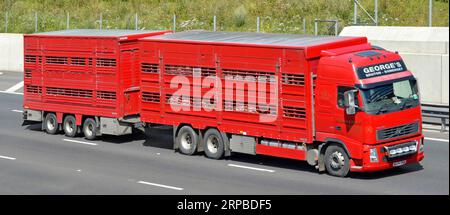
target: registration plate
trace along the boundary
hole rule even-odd
[[[402,160],[402,161],[395,162],[393,163],[393,167],[396,167],[401,166],[405,164],[406,164],[406,160]]]

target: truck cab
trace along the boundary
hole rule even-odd
[[[421,161],[423,157],[423,142],[420,100],[417,83],[412,73],[407,68],[400,55],[369,44],[365,44],[338,49],[322,51],[318,65],[314,94],[316,134],[316,139],[325,145],[333,145],[330,150],[319,150],[322,155],[322,159],[319,163],[319,170],[326,170],[333,175],[344,176],[350,171],[357,172],[378,171]]]

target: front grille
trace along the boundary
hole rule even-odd
[[[377,140],[382,141],[380,140],[385,140],[393,138],[405,136],[411,134],[417,133],[419,128],[419,126],[417,122],[409,124],[408,124],[390,128],[379,130],[377,132]]]

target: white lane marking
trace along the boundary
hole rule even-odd
[[[253,170],[259,171],[270,172],[272,173],[275,172],[274,170],[259,168],[252,167],[239,165],[232,164],[228,164],[228,166],[233,167],[248,169]]]
[[[6,92],[14,92],[18,90],[24,86],[24,81],[22,81],[20,82],[6,90]]]
[[[0,91],[0,93],[8,94],[19,95],[23,95],[23,93],[14,92]]]
[[[147,185],[160,187],[169,189],[178,190],[180,191],[184,189],[183,188],[171,186],[160,184],[153,183],[144,181],[139,181],[136,183]]]
[[[450,140],[446,139],[432,138],[426,137],[423,139],[428,140],[436,141],[445,142],[450,142],[448,141]]]
[[[23,113],[23,111],[22,110],[18,110],[14,109],[10,111],[13,111],[11,112]]]
[[[74,140],[68,139],[63,139],[63,141],[70,142],[78,143],[88,145],[96,146],[99,144],[87,142]]]
[[[5,159],[11,160],[15,160],[17,159],[13,157],[3,156],[0,155],[0,158]]]

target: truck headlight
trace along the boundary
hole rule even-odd
[[[376,148],[371,148],[370,151],[370,162],[379,162],[378,157],[378,153]]]

